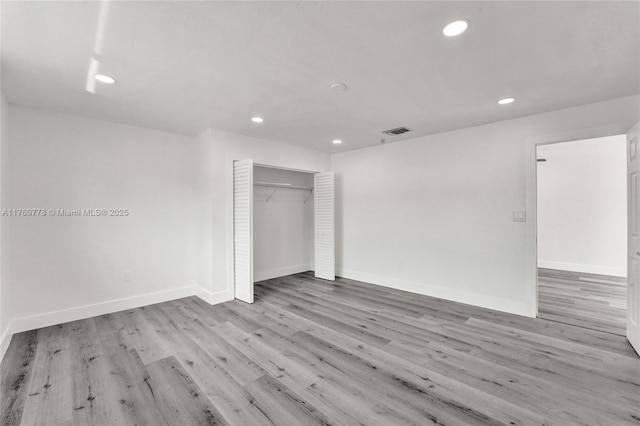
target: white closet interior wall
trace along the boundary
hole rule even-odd
[[[284,188],[266,187],[256,184],[257,182],[284,183],[296,187],[313,188],[313,174],[258,166],[254,166],[254,227],[253,231],[254,281],[260,281],[290,274],[313,270],[313,249],[314,245],[313,228],[313,194],[307,190]]]

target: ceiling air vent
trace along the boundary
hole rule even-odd
[[[405,127],[399,127],[397,128],[396,128],[384,131],[381,133],[392,135],[399,135],[410,131],[411,130]]]

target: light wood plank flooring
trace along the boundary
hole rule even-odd
[[[2,425],[310,425],[314,424],[375,425],[640,425],[640,361],[623,337],[544,320],[525,318],[344,279],[330,282],[315,279],[307,273],[257,283],[255,305],[234,301],[212,307],[193,297],[45,328],[15,335],[1,366]]]
[[[625,335],[626,325],[626,303],[627,295],[626,278],[539,268],[538,273],[538,317],[587,328],[621,335]]]

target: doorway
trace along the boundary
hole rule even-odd
[[[538,317],[549,320],[614,334],[625,335],[627,319],[627,235],[626,134],[542,145],[536,146],[537,248],[537,283]]]

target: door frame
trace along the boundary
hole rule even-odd
[[[227,251],[227,291],[231,291],[232,299],[235,299],[235,271],[234,246],[234,231],[233,190],[234,182],[233,165],[235,161],[240,161],[251,157],[230,160],[227,165],[226,175],[228,178],[226,196],[226,200],[228,208],[227,213],[227,225],[226,229]],[[300,172],[314,174],[323,172],[319,170],[311,170],[295,168],[271,163],[263,163],[254,159],[253,164],[255,166],[264,167],[290,171]]]
[[[534,318],[538,317],[538,278],[537,239],[537,146],[574,141],[626,134],[631,127],[617,124],[583,129],[560,133],[528,137],[525,140],[525,175],[526,197],[525,246],[525,274],[526,292],[525,296],[526,316]]]

